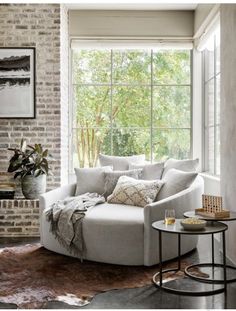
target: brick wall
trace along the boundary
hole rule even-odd
[[[39,236],[39,200],[0,200],[0,237],[5,236],[3,237],[18,236]]]
[[[36,47],[36,119],[30,120],[22,119],[14,120],[0,119],[0,182],[10,180],[12,176],[6,173],[8,163],[11,153],[5,150],[9,147],[15,147],[23,137],[27,139],[28,143],[42,143],[53,155],[56,161],[51,164],[54,177],[48,177],[48,190],[56,187],[60,185],[61,149],[61,120],[60,91],[60,4],[0,4],[0,47]]]

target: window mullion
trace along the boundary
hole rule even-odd
[[[112,117],[113,109],[113,50],[111,50],[111,67],[110,84],[110,115],[110,129],[111,151],[111,155],[113,155],[113,115]]]
[[[216,147],[216,35],[214,35],[214,175],[216,175],[216,161],[217,154]]]
[[[151,99],[150,105],[151,103],[150,111],[151,115],[150,116],[150,154],[151,162],[153,162],[153,50],[151,50],[151,97],[150,101]]]

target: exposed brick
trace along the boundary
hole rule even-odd
[[[28,26],[26,25],[16,25],[16,27],[14,28],[19,29],[28,29]]]
[[[29,120],[25,119],[1,119],[0,124],[0,182],[12,182],[12,174],[6,174],[7,169],[9,162],[9,158],[13,154],[6,149],[10,147],[17,147],[22,137],[26,137],[29,144],[40,143],[49,149],[56,161],[50,164],[55,178],[48,177],[47,191],[60,186],[61,176],[66,180],[66,174],[68,163],[68,137],[66,137],[65,132],[68,127],[68,53],[69,49],[68,32],[68,11],[64,5],[56,4],[27,4],[1,4],[0,9],[0,47],[36,47],[36,119]],[[1,221],[18,223],[17,227],[0,227],[0,236],[22,236],[26,235],[39,236],[39,212],[38,203],[25,200],[24,205],[22,201],[13,200],[15,201],[0,202],[0,215],[4,217],[11,217],[1,219]],[[20,195],[20,182],[16,179],[17,187],[16,193]],[[31,222],[31,226],[19,226],[20,221],[27,223]]]
[[[0,221],[0,226],[9,226],[7,227],[11,226],[14,226],[14,222],[4,221]]]
[[[15,227],[16,225],[18,228],[18,226],[22,227],[26,226],[30,226],[33,224],[30,222],[23,221],[18,223],[18,222],[15,223]]]
[[[8,137],[8,133],[6,132],[0,132],[0,137]]]
[[[8,207],[4,209],[0,209],[0,236],[39,236],[39,200],[16,199],[14,200],[0,200],[0,206],[4,206]]]
[[[11,153],[6,153],[6,148],[18,145],[23,136],[32,144],[37,143],[47,144],[47,137],[54,137],[55,128],[46,131],[45,127],[50,120],[47,116],[54,117],[51,119],[60,121],[61,117],[60,92],[61,79],[60,70],[60,49],[54,45],[60,45],[61,11],[60,4],[2,4],[0,7],[0,46],[9,46],[36,47],[36,53],[36,119],[32,120],[15,119],[9,120],[5,120],[1,119],[0,126],[0,136],[1,140],[0,149],[0,172],[6,171]],[[60,167],[51,162],[52,171],[58,178],[53,184],[53,188],[60,186]],[[57,157],[61,159],[61,149],[56,149]],[[51,152],[54,157],[54,147],[51,143]],[[64,24],[66,22],[65,18],[67,13],[63,11]],[[3,181],[10,181],[9,176]],[[57,130],[60,132],[60,125]],[[46,85],[47,82],[52,85]]]
[[[13,227],[15,228],[7,228],[7,231],[13,233],[17,233],[22,232],[22,228],[18,227],[19,228]]]
[[[22,216],[20,215],[8,215],[10,216],[5,216],[5,219],[8,220],[17,220],[21,219]]]

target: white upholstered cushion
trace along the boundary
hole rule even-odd
[[[199,164],[199,159],[191,159],[179,160],[170,158],[165,162],[164,169],[162,177],[163,178],[169,170],[173,168],[179,170],[187,172],[191,172],[196,171],[197,168]]]
[[[142,169],[142,172],[141,179],[146,180],[148,180],[161,179],[164,168],[164,162],[159,162],[161,163],[145,163],[139,164],[133,163],[129,164],[129,169]]]
[[[162,181],[164,181],[164,184],[157,196],[157,201],[164,199],[173,195],[181,191],[186,189],[191,186],[191,185],[197,176],[198,174],[194,172],[186,172],[174,169],[170,169],[166,174]]]
[[[96,258],[96,261],[115,263],[120,262],[120,264],[133,264],[134,262],[142,265],[143,260],[144,246],[143,234],[144,228],[144,220],[143,209],[139,207],[117,204],[103,203],[90,209],[83,221],[83,234],[85,241],[86,249],[86,257],[88,260]]]
[[[127,265],[143,265],[144,255],[144,210],[139,207],[117,204],[102,203],[93,207],[86,213],[86,216],[83,220],[83,235],[86,249],[84,258],[88,260],[94,260],[100,262],[104,262]],[[50,231],[50,225],[46,218],[44,211],[41,218],[42,225],[40,229],[44,231],[44,244],[47,248],[62,254],[71,255],[66,249],[62,247],[52,234]]]
[[[112,172],[112,167],[108,166],[104,167],[88,168],[75,168],[75,172],[77,180],[77,184],[76,191],[75,195],[78,195],[83,194],[87,192],[94,192],[99,194],[103,194],[105,190],[105,177],[104,173],[107,172]]]
[[[145,159],[145,155],[137,155],[122,157],[116,156],[112,156],[101,154],[99,154],[99,161],[101,166],[109,166],[107,165],[113,166],[113,169],[114,171],[119,170],[128,170],[129,168],[129,164],[132,163],[139,163],[144,161]]]

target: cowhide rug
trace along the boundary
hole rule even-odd
[[[85,261],[82,263],[77,259],[57,254],[47,250],[38,244],[28,244],[23,246],[4,248],[0,250],[0,302],[16,304],[20,308],[41,308],[48,301],[62,301],[73,305],[82,306],[90,302],[95,294],[109,290],[141,287],[152,283],[152,277],[158,270],[158,266],[148,267],[139,266],[135,267],[114,265]],[[176,262],[172,262],[164,266],[170,268],[176,266]],[[183,269],[186,265],[185,259],[183,260]]]

